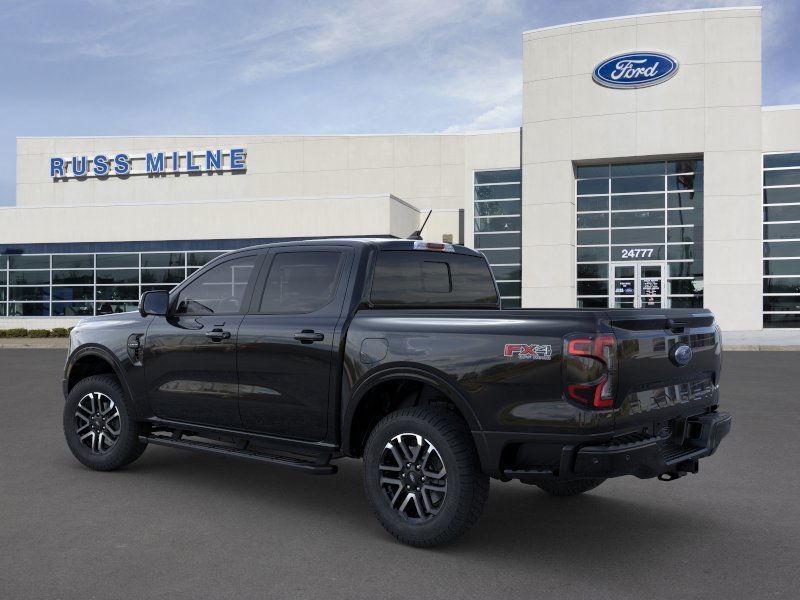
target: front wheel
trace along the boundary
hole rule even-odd
[[[113,377],[106,375],[98,375],[85,378],[76,384],[70,392],[65,403],[63,419],[64,432],[69,449],[80,462],[89,468],[105,471],[118,469],[136,460],[146,448],[146,443],[139,441],[140,425],[132,418],[127,398],[117,380]]]
[[[386,530],[401,542],[418,547],[427,547],[449,542],[466,531],[476,523],[483,510],[489,492],[489,479],[480,469],[478,457],[470,434],[464,421],[450,411],[408,408],[391,413],[379,422],[370,435],[364,454],[364,484],[367,497],[377,517]]]

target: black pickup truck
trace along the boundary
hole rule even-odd
[[[531,483],[556,496],[579,495],[620,474],[671,480],[698,470],[698,460],[713,453],[730,429],[731,416],[718,411],[722,340],[712,313],[702,309],[500,309],[497,287],[484,256],[465,247],[397,239],[331,239],[272,244],[231,252],[211,262],[172,291],[145,292],[138,312],[89,317],[72,330],[63,383],[65,397],[64,428],[68,446],[80,463],[97,470],[113,470],[133,462],[149,443],[259,461],[318,474],[335,474],[337,457],[363,457],[366,495],[382,525],[401,542],[426,547],[448,541],[475,524],[487,499],[490,478]]]

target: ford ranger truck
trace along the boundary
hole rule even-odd
[[[72,330],[64,376],[64,431],[70,451],[85,466],[102,471],[118,469],[137,459],[150,444],[268,463],[314,474],[336,474],[336,458],[362,458],[365,493],[380,523],[399,541],[419,547],[450,541],[476,523],[486,502],[490,480],[519,480],[559,497],[582,494],[611,478],[625,475],[669,481],[698,471],[699,460],[714,453],[731,426],[731,416],[718,411],[721,339],[713,314],[705,309],[500,309],[498,290],[484,255],[464,247],[402,239],[331,239],[271,244],[234,251],[217,258],[170,291],[148,291],[141,296],[138,312],[88,317]]]

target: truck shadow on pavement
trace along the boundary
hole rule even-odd
[[[522,563],[541,561],[591,565],[600,569],[604,563],[645,560],[658,548],[676,554],[696,543],[698,535],[721,532],[725,526],[724,520],[709,519],[709,510],[700,515],[688,505],[678,506],[659,489],[663,484],[652,481],[635,481],[636,488],[616,488],[608,482],[596,490],[574,498],[554,498],[534,486],[494,481],[485,512],[475,528],[452,544],[430,550],[437,554],[479,557],[502,554],[505,560]],[[260,514],[268,514],[291,521],[295,534],[302,534],[303,527],[322,526],[333,535],[338,531],[358,538],[371,545],[381,543],[399,546],[379,525],[364,497],[361,460],[339,460],[340,473],[334,476],[312,476],[284,469],[166,449],[150,447],[141,460],[119,474],[127,472],[149,488],[156,487],[167,496],[177,485],[180,494],[222,495],[229,511],[242,517],[256,505]]]

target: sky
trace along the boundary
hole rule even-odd
[[[752,0],[484,0],[400,0],[336,2],[279,1],[193,2],[182,0],[86,0],[0,0],[0,50],[4,57],[0,97],[0,205],[15,204],[16,136],[305,134],[451,132],[521,126],[522,74],[521,34],[528,29],[590,19],[668,10],[757,4]],[[763,104],[800,104],[800,35],[800,0],[763,0]]]

